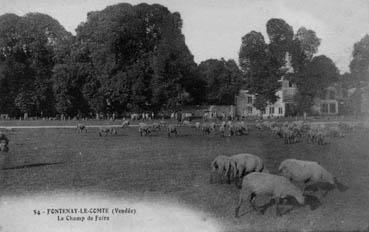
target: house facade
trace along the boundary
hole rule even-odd
[[[298,90],[296,86],[290,83],[286,80],[281,80],[282,84],[281,89],[276,92],[278,99],[274,104],[268,104],[265,110],[260,111],[253,106],[256,96],[252,94],[250,94],[248,90],[240,90],[239,94],[236,97],[236,114],[241,117],[257,116],[268,117],[282,117],[292,115],[296,104],[294,98]],[[349,95],[345,89],[340,87],[338,84],[334,84],[325,90],[322,97],[317,97],[314,99],[314,103],[311,109],[312,113],[318,115],[333,115],[344,114],[344,109]],[[361,102],[361,111],[369,114],[369,100]],[[369,99],[369,92],[367,98],[362,99]]]
[[[276,92],[276,96],[278,97],[277,101],[273,104],[268,104],[265,109],[261,111],[255,108],[253,104],[255,103],[256,95],[250,94],[248,90],[240,90],[239,94],[236,97],[236,112],[237,116],[244,117],[256,116],[269,117],[284,117],[288,111],[294,103],[294,97],[297,91],[296,85],[290,83],[289,81],[282,78],[281,83],[281,88]]]

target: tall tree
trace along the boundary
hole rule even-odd
[[[280,64],[273,57],[266,43],[262,34],[258,32],[253,31],[242,37],[242,42],[239,54],[239,61],[241,69],[246,77],[246,84],[251,93],[256,94],[257,102],[256,107],[261,110],[264,109],[268,102],[274,103],[277,99],[275,92],[281,86],[278,82],[280,76],[277,70]]]
[[[210,59],[200,63],[199,70],[201,77],[206,84],[206,102],[210,104],[214,104],[225,105],[234,104],[234,97],[238,92],[244,83],[243,76],[235,61],[233,60],[229,60],[227,61],[223,59],[219,60],[214,59]]]
[[[199,102],[201,98],[201,85],[193,58],[185,43],[184,37],[181,31],[182,21],[179,13],[172,13],[166,8],[157,4],[150,5],[146,4],[141,4],[133,6],[129,4],[117,4],[100,11],[88,13],[87,20],[78,27],[74,44],[76,52],[69,57],[75,62],[62,61],[66,64],[75,64],[79,66],[90,65],[89,73],[82,72],[83,78],[75,77],[82,80],[82,93],[93,111],[103,110],[120,112],[128,110],[143,110],[167,108],[174,108],[190,102]]]
[[[0,84],[1,94],[6,95],[5,101],[0,107],[0,111],[13,114],[26,113],[33,115],[50,115],[54,113],[54,107],[51,81],[52,69],[55,62],[54,57],[57,46],[62,39],[71,35],[55,20],[47,15],[36,13],[29,13],[22,17],[17,16],[13,14],[7,14],[0,16],[0,49],[2,52],[0,54]]]
[[[323,97],[324,91],[327,87],[334,83],[338,81],[339,76],[339,72],[336,66],[332,60],[324,55],[319,56],[315,57],[305,66],[303,71],[295,74],[294,80],[297,85],[298,89],[298,93],[296,97],[299,112],[310,112],[310,109],[313,104],[314,97]]]
[[[279,67],[282,67],[285,63],[285,55],[291,45],[292,40],[294,35],[293,28],[282,19],[279,19],[273,18],[269,20],[268,21],[266,25],[267,33],[270,41],[269,46],[268,46],[273,58],[278,63]]]
[[[292,61],[292,65],[295,72],[297,73],[301,72],[308,63],[312,60],[314,56],[317,52],[320,45],[321,39],[317,37],[316,33],[312,30],[306,29],[304,26],[298,29],[289,48],[289,52],[291,53]]]
[[[361,81],[364,85],[369,85],[369,35],[367,34],[358,42],[354,44],[354,48],[352,54],[353,58],[350,64],[350,70],[353,77],[356,81],[358,85]]]

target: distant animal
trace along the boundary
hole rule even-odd
[[[213,131],[215,130],[215,123],[213,122],[210,123],[206,122],[207,123],[203,123],[201,126],[201,129],[203,133],[203,135],[209,134]]]
[[[152,130],[160,131],[161,130],[161,126],[160,123],[154,122],[156,123],[152,123],[151,128],[152,126]]]
[[[247,135],[248,133],[248,129],[244,122],[243,121],[241,122],[236,122],[230,125],[230,134],[233,135]]]
[[[219,132],[221,136],[225,136],[227,126],[225,121],[222,121],[219,127]]]
[[[139,123],[139,130],[140,136],[146,135],[144,136],[151,135],[151,133],[152,127],[149,125],[145,123]]]
[[[167,133],[168,137],[170,137],[172,133],[173,134],[177,136],[178,135],[177,126],[173,124],[169,124],[167,127]]]
[[[121,123],[121,128],[124,128],[129,126],[130,125],[130,121],[128,120],[123,120],[122,125]]]
[[[85,124],[79,123],[78,123],[76,127],[77,132],[82,133],[83,129],[87,134],[87,128]]]
[[[182,125],[185,126],[191,126],[191,122],[188,120],[184,120],[183,122],[182,120]]]
[[[100,127],[99,129],[99,133],[98,133],[100,137],[103,135],[107,136],[109,134],[117,134],[117,130],[113,127]]]
[[[9,140],[6,135],[0,132],[0,151],[7,152],[9,151],[9,146],[8,148]]]

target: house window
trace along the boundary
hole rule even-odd
[[[252,104],[252,97],[250,96],[247,97],[247,102],[248,104]]]
[[[278,108],[278,113],[281,114],[283,114],[283,108],[281,107]]]
[[[247,107],[247,110],[248,114],[252,114],[253,108],[251,107]]]
[[[328,92],[329,94],[329,99],[334,100],[335,98],[335,91],[332,90]]]
[[[269,110],[269,114],[274,114],[274,107],[270,107]]]
[[[335,103],[331,103],[329,107],[329,109],[330,113],[336,113],[336,104]]]
[[[321,112],[324,113],[328,113],[328,105],[329,104],[323,103],[321,108]]]

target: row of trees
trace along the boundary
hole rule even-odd
[[[81,23],[76,30],[75,36],[68,32],[54,19],[47,15],[36,13],[31,13],[21,17],[14,14],[7,14],[0,16],[0,113],[7,113],[11,115],[20,115],[25,113],[36,116],[51,116],[56,114],[73,115],[89,115],[101,112],[120,113],[131,111],[146,111],[175,110],[186,104],[232,104],[236,93],[242,86],[242,74],[234,60],[208,60],[198,66],[185,43],[185,38],[181,31],[182,21],[179,12],[171,13],[165,6],[142,4],[133,6],[129,4],[117,4],[100,11],[88,13],[86,22]]]
[[[267,22],[266,28],[270,43],[266,43],[261,33],[253,31],[243,36],[239,56],[239,65],[233,60],[223,60],[209,59],[197,65],[185,42],[182,32],[182,20],[178,12],[171,13],[165,6],[142,4],[137,5],[117,4],[95,12],[88,13],[87,20],[79,25],[74,36],[68,32],[54,19],[47,15],[35,13],[31,13],[21,17],[13,14],[0,15],[0,112],[18,116],[24,113],[36,116],[53,116],[57,114],[73,115],[87,115],[103,112],[110,112],[175,110],[186,104],[233,104],[235,94],[242,88],[247,88],[258,97],[255,106],[262,110],[267,103],[276,101],[275,91],[281,86],[278,81],[283,75],[298,85],[299,91],[298,101],[302,111],[308,109],[314,96],[320,94],[325,87],[338,80],[340,76],[333,62],[325,56],[315,56],[321,41],[313,31],[301,27],[295,34],[291,26],[281,19],[272,19]],[[354,47],[354,58],[351,64],[351,74],[346,74],[341,79],[350,86],[354,85],[352,80],[367,75],[368,69],[368,38],[366,37]],[[294,73],[290,73],[285,69],[287,51],[291,56]]]
[[[45,116],[58,114],[73,115],[86,115],[99,112],[116,112],[146,110],[172,109],[184,104],[198,104],[203,101],[205,84],[199,76],[196,63],[185,43],[184,37],[181,31],[182,21],[179,13],[171,13],[164,6],[141,4],[134,6],[127,4],[117,4],[100,11],[88,13],[87,21],[80,24],[76,30],[76,36],[71,35],[55,19],[43,14],[28,14],[22,17],[12,14],[0,15],[0,112],[15,115],[25,114]]]

